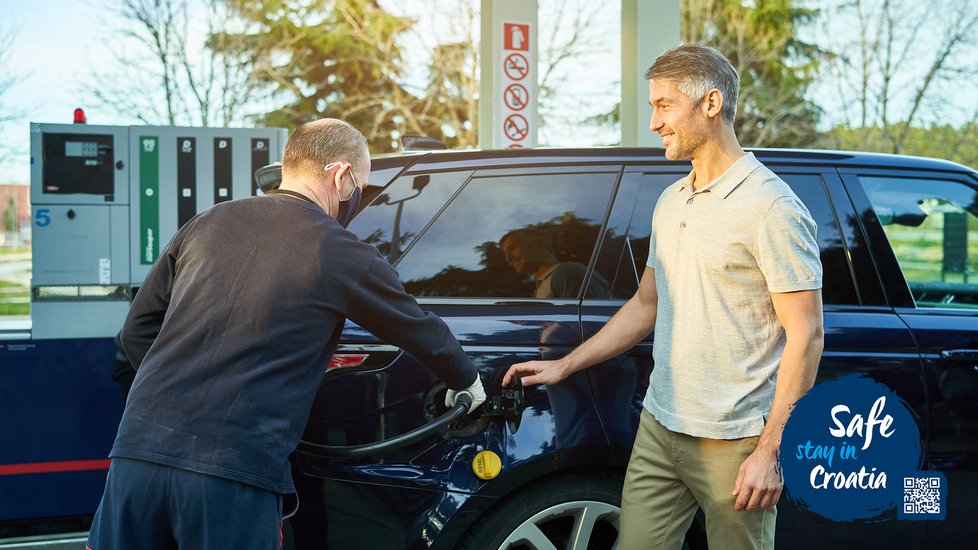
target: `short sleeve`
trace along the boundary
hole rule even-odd
[[[654,214],[653,214],[651,226],[651,231],[649,241],[649,251],[647,260],[646,267],[653,269],[657,268],[656,267],[656,233],[654,221]]]
[[[761,271],[765,278],[769,292],[789,292],[818,289],[822,287],[822,270],[816,236],[817,232],[816,224],[805,206],[795,196],[784,196],[774,201],[764,216],[763,223],[759,224],[755,242],[756,259]]]

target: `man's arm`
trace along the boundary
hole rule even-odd
[[[786,333],[786,343],[779,367],[774,398],[766,423],[755,450],[740,467],[733,493],[737,497],[735,509],[739,511],[771,507],[777,504],[783,487],[783,481],[777,467],[777,457],[785,424],[794,405],[813,385],[823,347],[823,323],[821,289],[795,292],[770,293],[775,312]]]
[[[133,368],[138,370],[151,346],[159,334],[169,305],[175,271],[176,253],[182,234],[177,234],[151,268],[132,302],[120,335],[123,348]]]
[[[385,342],[403,349],[444,380],[450,389],[458,390],[467,388],[479,379],[475,367],[445,323],[435,314],[422,310],[414,298],[405,291],[395,271],[384,258],[376,254],[370,266],[362,275],[355,287],[345,312],[347,317]]]
[[[656,319],[658,298],[656,286],[654,269],[646,268],[641,280],[638,291],[611,319],[602,329],[567,356],[553,361],[530,361],[511,366],[504,377],[503,386],[507,386],[514,375],[522,376],[522,384],[555,384],[575,372],[623,353],[645,338],[654,328]]]

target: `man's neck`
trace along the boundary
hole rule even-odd
[[[335,216],[338,210],[338,205],[333,204],[334,198],[329,194],[317,190],[319,186],[315,186],[309,185],[301,180],[291,180],[283,179],[279,189],[298,193],[308,198],[331,216]]]
[[[693,167],[693,176],[692,187],[694,191],[702,188],[720,176],[745,154],[731,128],[725,126],[716,138],[708,141],[697,151],[691,159]]]
[[[553,268],[559,263],[555,262],[553,263],[541,264],[538,270],[534,274],[535,280],[540,281],[547,277]]]

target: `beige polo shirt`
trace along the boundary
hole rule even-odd
[[[712,182],[693,193],[691,174],[665,189],[654,210],[648,267],[655,269],[658,300],[653,353],[655,365],[643,406],[670,430],[699,437],[729,439],[760,435],[772,402],[779,362],[785,345],[785,333],[776,316],[769,294],[821,288],[822,274],[814,220],[787,184],[748,153]]]

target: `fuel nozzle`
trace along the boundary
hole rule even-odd
[[[488,398],[485,404],[485,417],[500,417],[506,420],[511,432],[514,433],[518,430],[525,405],[524,402],[524,392],[521,377],[514,377],[509,387],[502,387],[499,396],[492,396]]]

